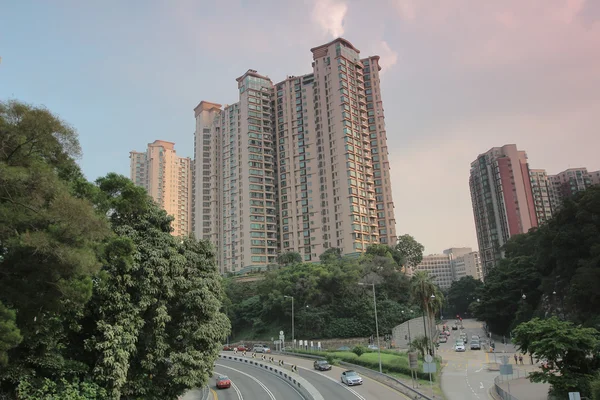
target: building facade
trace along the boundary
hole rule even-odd
[[[487,152],[478,156],[476,160],[472,162],[469,182],[477,236],[482,266],[483,277],[503,256],[502,247],[512,235],[528,232],[532,228],[538,226],[538,222],[526,153],[517,149],[516,145],[511,144],[493,148]]]
[[[435,254],[424,256],[422,262],[416,266],[415,270],[427,271],[435,283],[442,289],[449,289],[453,281],[457,281],[467,276],[471,276],[476,279],[483,280],[481,269],[481,265],[478,252],[471,249],[473,248],[451,248],[443,251],[443,254]]]
[[[450,288],[451,284],[455,280],[454,276],[453,261],[451,255],[447,254],[432,254],[423,256],[421,263],[415,267],[415,271],[426,271],[433,279],[434,283],[444,290]]]
[[[600,170],[598,171],[589,172],[592,185],[600,185]]]
[[[549,178],[552,194],[552,201],[554,209],[558,210],[564,200],[572,197],[578,193],[594,185],[594,173],[589,173],[586,168],[580,167],[582,168],[571,168],[554,175],[550,175]]]
[[[198,238],[207,238],[217,246],[222,272],[245,272],[274,263],[278,253],[292,251],[300,253],[305,261],[318,261],[318,256],[330,247],[341,248],[344,255],[364,252],[368,245],[376,243],[395,244],[396,237],[383,105],[381,98],[378,57],[360,58],[358,50],[347,40],[339,38],[327,44],[311,49],[313,56],[313,72],[302,76],[291,76],[274,85],[269,78],[251,70],[238,79],[239,102],[225,107],[204,101],[196,107],[194,232]]]
[[[192,233],[192,179],[193,161],[188,157],[181,157],[176,154],[174,143],[160,140],[156,140],[148,145],[146,152],[130,151],[130,177],[137,186],[144,187],[152,198],[174,219],[171,225],[173,229],[172,234],[176,236],[186,236]]]
[[[554,207],[554,193],[552,184],[549,177],[544,169],[531,169],[530,172],[531,185],[533,194],[536,213],[538,224],[542,224],[552,218]]]

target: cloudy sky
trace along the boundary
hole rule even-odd
[[[382,82],[398,233],[410,233],[426,246],[426,253],[435,253],[452,246],[477,246],[468,185],[469,163],[491,147],[514,142],[528,153],[531,168],[546,168],[551,174],[577,165],[600,170],[600,0],[516,0],[494,1],[462,0],[221,0],[41,1],[0,1],[0,100],[16,99],[48,107],[79,130],[84,153],[81,165],[90,180],[112,171],[128,174],[129,150],[144,150],[147,143],[156,139],[173,140],[180,155],[192,156],[194,122],[193,109],[202,99],[225,104],[237,101],[236,78],[252,67],[276,81],[311,71],[311,48],[343,35],[366,55],[379,54],[384,70]]]

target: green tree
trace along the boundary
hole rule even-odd
[[[600,332],[593,328],[584,328],[576,326],[570,322],[560,320],[555,317],[547,319],[541,319],[537,318],[519,325],[513,332],[513,340],[521,352],[532,354],[535,358],[547,360],[551,367],[530,373],[530,381],[535,382],[546,382],[551,384],[551,393],[565,399],[569,392],[581,392],[583,396],[588,396],[590,392],[589,383],[599,365],[600,349]]]
[[[540,239],[540,230],[526,234],[513,236],[505,246],[506,256],[497,266],[487,274],[483,288],[479,290],[477,296],[481,300],[474,310],[478,319],[486,321],[492,332],[499,334],[508,334],[511,328],[515,327],[518,323],[526,321],[532,318],[542,296],[540,289],[542,278],[538,264],[538,256],[535,252]],[[525,300],[521,296],[525,294]]]
[[[468,311],[470,304],[477,300],[479,293],[483,287],[483,282],[470,276],[466,276],[457,281],[454,281],[451,285],[446,298],[448,303],[449,311],[458,314],[464,315]]]
[[[286,253],[279,254],[277,257],[277,263],[281,266],[287,266],[295,264],[302,263],[302,256],[297,252],[284,252]]]
[[[8,357],[7,352],[18,345],[22,339],[20,332],[15,323],[16,317],[14,311],[7,309],[0,301],[0,366],[5,367],[8,363]]]
[[[409,267],[414,268],[422,262],[424,246],[417,242],[413,236],[406,234],[405,235],[399,236],[395,249],[397,251],[399,259],[403,260],[403,264]]]
[[[409,347],[411,350],[415,350],[420,354],[421,358],[424,358],[425,354],[427,353],[429,348],[431,348],[431,342],[429,338],[424,336],[425,335],[421,335],[411,339],[413,340],[409,343]]]
[[[56,382],[46,378],[38,382],[32,382],[28,379],[21,380],[17,388],[17,392],[19,400],[37,400],[41,399],[48,400],[108,400],[109,398],[105,390],[95,383],[86,381],[82,382],[76,380],[70,382],[63,378]]]
[[[435,314],[440,308],[443,303],[443,295],[438,286],[434,283],[432,278],[427,271],[416,271],[411,280],[411,294],[415,303],[419,305],[423,312],[423,317],[424,327],[429,336],[435,331]]]
[[[342,258],[342,249],[333,247],[329,248],[319,256],[320,261],[324,263],[326,263],[338,261]]]
[[[600,400],[600,372],[598,372],[595,377],[590,383],[590,393],[592,400]]]
[[[16,329],[8,327],[14,340],[17,333],[22,339],[19,345],[7,351],[8,365],[0,370],[0,391],[13,392],[18,382],[35,373],[39,377],[57,377],[85,370],[85,366],[70,359],[68,336],[80,328],[78,321],[92,292],[92,278],[101,266],[97,258],[98,245],[110,232],[105,216],[99,213],[88,200],[79,194],[76,185],[81,174],[74,159],[81,154],[76,131],[46,110],[15,102],[0,103],[0,302],[7,308],[16,311]],[[7,329],[6,314],[0,323]]]
[[[94,376],[110,393],[113,398],[123,397],[153,399],[174,398],[188,388],[206,384],[223,340],[227,337],[230,328],[228,319],[221,312],[222,285],[209,244],[189,238],[176,238],[171,235],[171,217],[158,207],[142,188],[137,187],[127,178],[113,174],[98,180],[98,185],[104,197],[98,204],[109,216],[115,235],[105,246],[103,269],[95,280],[94,296],[89,304],[89,316],[86,322],[85,345],[92,352],[83,355],[84,359],[94,367]]]

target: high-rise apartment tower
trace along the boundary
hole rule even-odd
[[[318,256],[328,248],[337,247],[346,255],[365,251],[368,245],[376,243],[395,244],[396,238],[383,105],[381,98],[378,57],[360,58],[358,50],[347,40],[340,38],[311,50],[313,54],[313,72],[302,76],[291,76],[276,84],[253,69],[238,78],[239,102],[226,106],[202,101],[196,108],[195,156],[196,166],[194,228],[197,237],[210,239],[216,246],[222,271],[245,272],[275,262],[278,252],[298,251],[305,261],[318,261]]]
[[[487,152],[478,156],[476,160],[472,162],[469,182],[479,248],[484,279],[487,273],[503,256],[502,246],[514,235],[527,232],[533,227],[538,227],[538,222],[526,153],[517,149],[516,145],[511,144],[493,148]]]
[[[192,179],[193,161],[188,157],[181,157],[176,154],[174,147],[174,143],[161,140],[157,140],[149,144],[146,152],[130,151],[130,176],[136,185],[144,187],[155,201],[170,215],[175,218],[171,224],[173,229],[172,235],[181,236],[189,235],[192,231],[192,215],[191,211],[192,203]]]

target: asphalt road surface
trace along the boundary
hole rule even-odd
[[[447,343],[441,343],[438,352],[445,366],[442,371],[441,384],[442,389],[448,400],[483,400],[489,398],[488,393],[489,389],[493,384],[494,378],[498,375],[498,371],[488,371],[485,363],[494,362],[494,355],[483,350],[470,350],[470,339],[473,334],[479,335],[485,341],[485,334],[480,321],[463,319],[464,332],[468,335],[469,341],[466,345],[467,350],[463,352],[455,352],[454,347],[456,340],[460,339],[461,330],[452,331]],[[496,343],[496,350],[502,352],[503,345]],[[455,321],[449,320],[447,326],[452,327]],[[497,358],[499,361],[501,354],[497,353]]]
[[[228,389],[216,389],[214,376],[210,384],[211,391],[215,400],[303,400],[303,398],[295,388],[283,380],[272,374],[255,367],[236,362],[219,359],[215,364],[214,374],[228,375],[232,382],[232,387]]]
[[[273,355],[276,360],[284,360],[286,369],[292,363],[298,366],[299,375],[309,381],[323,396],[327,400],[404,400],[409,398],[383,384],[363,376],[363,385],[349,387],[341,383],[341,373],[347,368],[333,367],[331,371],[318,371],[314,370],[313,365],[314,360],[288,356]]]

